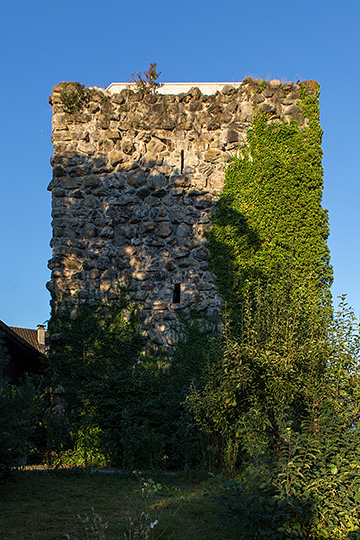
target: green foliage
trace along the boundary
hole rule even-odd
[[[161,84],[156,80],[163,74],[157,72],[157,63],[150,63],[148,70],[142,73],[133,73],[130,80],[128,81],[130,84],[134,84],[138,92],[149,93],[155,93]]]
[[[324,319],[311,312],[304,301],[283,303],[283,309],[274,310],[274,300],[266,308],[265,299],[271,295],[268,289],[261,302],[248,307],[244,317],[247,325],[241,341],[226,335],[222,359],[210,370],[207,384],[202,392],[194,390],[189,402],[198,423],[215,437],[221,436],[224,442],[223,459],[228,469],[236,464],[236,459],[231,462],[225,448],[233,448],[237,440],[240,454],[236,456],[240,475],[234,482],[219,478],[213,487],[211,498],[223,504],[226,521],[239,531],[239,538],[266,538],[285,540],[289,538],[320,539],[342,539],[360,530],[360,516],[358,511],[360,500],[359,420],[360,408],[360,346],[359,327],[356,323],[353,314],[342,300],[339,313],[324,326]]]
[[[243,299],[246,281],[269,280],[274,284],[289,278],[300,288],[306,287],[310,296],[317,296],[325,305],[330,299],[329,289],[332,279],[332,272],[329,262],[329,252],[326,242],[328,231],[327,213],[321,207],[322,188],[321,143],[322,132],[319,123],[318,97],[311,95],[307,96],[304,89],[300,103],[309,124],[301,129],[296,121],[289,123],[268,123],[266,114],[256,114],[254,124],[247,134],[248,146],[239,152],[226,172],[225,185],[213,221],[214,225],[209,235],[212,268],[217,276],[220,293],[226,301],[232,319],[236,319],[236,312]]]
[[[51,405],[45,411],[37,427],[41,426],[40,435],[42,444],[41,446],[43,462],[50,466],[60,466],[62,463],[62,457],[63,449],[67,449],[73,446],[71,443],[71,434],[74,427],[67,414],[63,413],[57,413]]]
[[[246,283],[240,317],[242,321],[241,332],[238,327],[234,336],[231,326],[226,319],[222,343],[218,344],[217,360],[209,364],[203,389],[193,388],[188,403],[197,423],[214,438],[226,469],[230,470],[234,468],[239,459],[239,449],[244,455],[244,441],[248,433],[248,426],[245,420],[252,411],[257,411],[257,423],[261,421],[264,432],[277,433],[278,422],[285,410],[295,423],[301,424],[309,398],[308,390],[323,374],[327,358],[328,348],[326,340],[326,320],[316,301],[311,306],[305,290],[301,296],[297,289],[288,285],[281,289],[276,285],[260,282],[256,284],[251,282]]]
[[[8,352],[7,348],[6,348],[4,336],[3,335],[1,330],[0,333],[0,377],[3,377],[4,370],[10,358]]]
[[[201,395],[195,389],[189,402],[199,424],[215,438],[226,469],[235,467],[242,438],[240,424],[250,407],[256,406],[265,411],[269,429],[276,429],[276,416],[286,402],[294,421],[301,423],[306,399],[307,381],[321,377],[327,360],[326,333],[330,312],[330,287],[332,275],[326,239],[328,234],[327,215],[321,207],[322,182],[321,151],[321,129],[318,122],[318,97],[312,94],[307,95],[305,89],[301,93],[301,106],[309,124],[301,129],[297,122],[285,123],[268,123],[266,114],[256,114],[253,128],[247,132],[248,147],[241,151],[226,172],[225,186],[213,219],[214,225],[208,236],[212,268],[216,275],[220,292],[226,303],[225,331],[223,343],[218,353],[218,361],[210,365],[205,388]]]
[[[192,384],[197,388],[202,387],[204,367],[210,362],[211,364],[218,336],[218,321],[213,321],[203,317],[195,306],[190,306],[190,316],[185,317],[180,313],[178,317],[179,327],[177,331],[177,339],[172,358],[168,380],[169,388],[169,410],[173,411],[176,429],[170,439],[169,456],[177,456],[177,460],[172,459],[172,466],[176,468],[194,466],[210,467],[214,457],[209,438],[205,433],[200,431],[186,405],[186,399]]]
[[[102,452],[102,433],[99,427],[90,426],[86,427],[84,426],[74,433],[70,431],[70,437],[73,444],[73,449],[69,449],[62,451],[49,453],[47,461],[49,465],[57,467],[106,467],[109,461],[109,457]],[[58,447],[62,449],[66,440],[65,436]]]
[[[48,443],[48,461],[54,464],[66,464],[74,460],[79,463],[85,459],[81,449],[74,448],[74,443],[90,430],[100,430],[102,437],[91,437],[92,446],[86,449],[87,460],[94,459],[102,461],[106,457],[113,464],[131,469],[135,467],[148,468],[178,468],[198,465],[206,449],[206,435],[200,434],[183,403],[191,380],[200,379],[201,367],[206,361],[207,349],[206,344],[211,333],[195,315],[190,321],[183,319],[181,334],[169,372],[167,358],[162,351],[154,348],[139,331],[139,320],[135,307],[131,305],[126,294],[122,293],[118,303],[107,305],[79,305],[74,313],[61,309],[54,311],[51,319],[50,330],[56,338],[50,354],[50,378],[53,389],[60,384],[65,390],[66,411],[56,415],[51,409],[46,416],[46,428]]]
[[[360,529],[359,492],[359,333],[352,315],[342,300],[340,313],[334,318],[331,311],[330,290],[332,275],[326,241],[328,233],[327,214],[322,209],[321,129],[318,122],[318,98],[301,90],[301,106],[308,121],[301,129],[295,120],[289,124],[268,124],[266,115],[260,114],[255,117],[253,129],[248,132],[248,146],[236,157],[226,173],[226,182],[214,219],[214,226],[209,235],[212,267],[217,276],[220,291],[227,304],[223,337],[216,361],[209,363],[202,388],[193,387],[187,403],[199,426],[215,441],[225,470],[238,472],[235,480],[215,479],[210,497],[223,505],[225,518],[240,538],[288,540],[293,537],[307,540],[355,538]]]
[[[124,535],[126,540],[155,540],[159,537],[157,533],[157,526],[161,518],[160,513],[160,509],[158,508],[155,515],[153,508],[154,497],[165,488],[161,483],[155,481],[151,478],[145,478],[141,472],[142,471],[132,471],[139,483],[139,489],[134,490],[131,495],[137,502],[137,510],[135,514],[127,519],[128,530],[127,534]]]
[[[300,501],[290,496],[280,497],[275,485],[268,485],[261,476],[256,476],[250,471],[245,471],[243,478],[239,480],[227,480],[221,474],[210,481],[207,498],[223,507],[219,514],[229,529],[236,531],[238,540],[273,539],[284,540],[300,538],[309,538],[305,531],[312,516],[313,506],[311,500],[304,499]]]
[[[184,405],[185,396],[189,389],[191,380],[199,380],[202,367],[206,359],[211,330],[205,329],[195,313],[191,319],[182,319],[180,334],[170,368],[166,356],[162,356],[160,351],[154,351],[140,357],[140,361],[135,365],[130,378],[122,381],[125,388],[123,403],[116,405],[112,397],[117,384],[114,378],[103,383],[102,407],[100,416],[104,417],[103,427],[108,440],[108,450],[118,448],[117,456],[122,456],[122,464],[129,468],[137,467],[178,469],[198,465],[206,450],[206,436],[197,429],[192,418]]]
[[[92,440],[92,447],[87,450],[93,454],[104,455],[103,445],[112,440],[115,431],[121,427],[116,423],[110,424],[114,411],[120,414],[126,410],[125,403],[133,388],[134,371],[144,344],[144,339],[139,330],[139,320],[134,306],[129,303],[126,293],[122,292],[117,303],[96,305],[83,304],[78,306],[74,314],[62,307],[53,311],[49,330],[58,337],[51,351],[49,376],[53,387],[60,385],[65,388],[66,414],[70,423],[69,431],[75,434],[72,445],[74,458],[78,453],[75,445],[84,440],[85,433],[109,428],[99,448],[95,448],[94,444],[99,442],[99,436]],[[63,432],[61,450],[72,450],[66,448]]]
[[[32,426],[31,422],[32,416],[33,403],[35,392],[34,387],[29,380],[25,381],[21,386],[10,385],[4,378],[0,376],[0,479],[8,474],[11,468],[25,463],[26,457],[30,450],[30,442],[29,442]],[[3,368],[8,360],[8,354],[6,348],[2,339],[0,339],[0,367]]]
[[[69,407],[81,415],[91,415],[99,390],[103,382],[114,376],[127,379],[138,359],[145,340],[139,330],[139,322],[135,308],[129,301],[125,293],[121,293],[118,302],[110,304],[91,305],[86,303],[78,305],[75,313],[63,306],[53,309],[49,330],[57,338],[51,349],[49,358],[52,383],[55,387],[60,384],[66,388],[66,400]]]
[[[29,439],[31,432],[31,409],[34,396],[34,389],[30,382],[26,383],[20,387],[10,385],[3,380],[0,380],[0,432],[1,436],[0,451],[0,476],[7,474],[11,467],[18,466],[26,462],[26,457],[30,450],[29,443]]]
[[[106,380],[99,391],[100,398],[99,409],[99,417],[103,417],[102,425],[106,442],[106,450],[113,455],[112,463],[124,466],[128,469],[135,467],[145,467],[149,468],[160,467],[165,464],[166,457],[167,431],[170,427],[168,423],[169,419],[167,383],[166,376],[153,360],[142,358],[140,362],[135,366],[132,375],[122,378],[114,373],[112,377]]]
[[[211,320],[205,317],[200,313],[195,305],[188,307],[189,312],[187,316],[178,311],[178,328],[176,332],[176,344],[174,348],[170,373],[174,380],[175,384],[187,394],[190,383],[197,385],[201,384],[204,366],[209,362],[213,352],[213,348],[218,339],[219,329],[219,320]]]
[[[60,94],[60,98],[64,112],[70,114],[74,114],[80,112],[83,106],[86,101],[86,95],[84,86],[77,82],[63,82]]]

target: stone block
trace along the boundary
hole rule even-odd
[[[124,154],[129,155],[133,154],[133,153],[135,150],[135,146],[132,141],[126,140],[122,142],[121,147]]]
[[[67,176],[59,179],[60,186],[65,189],[73,189],[78,188],[81,184],[81,180],[75,177]]]
[[[128,174],[127,179],[127,183],[131,186],[135,188],[138,188],[142,186],[147,183],[147,178],[145,172],[142,170],[136,170],[135,172]]]
[[[169,237],[172,232],[172,227],[170,223],[168,222],[162,221],[164,222],[161,222],[157,229],[157,233],[161,238],[165,238]]]
[[[220,150],[212,148],[208,149],[210,150],[207,150],[204,156],[204,161],[207,162],[213,163],[217,163],[222,160],[223,154],[224,153]]]

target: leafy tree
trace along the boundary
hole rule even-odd
[[[232,470],[243,459],[247,459],[245,441],[248,435],[247,419],[257,411],[257,426],[268,441],[269,434],[276,436],[284,414],[297,428],[307,416],[313,400],[312,387],[322,380],[328,358],[327,325],[316,300],[310,304],[305,290],[302,296],[296,288],[289,286],[280,290],[277,285],[251,282],[243,293],[244,297],[241,314],[241,333],[237,327],[234,335],[230,324],[225,320],[225,330],[221,342],[217,343],[217,359],[208,365],[204,387],[199,389],[194,385],[188,403],[199,425],[212,436],[216,442],[225,469]]]
[[[0,336],[0,478],[9,474],[11,468],[21,464],[21,459],[25,458],[29,451],[29,440],[31,433],[31,420],[35,390],[30,380],[26,380],[19,386],[11,385],[2,375],[5,366],[9,359],[8,353],[2,336]]]
[[[355,323],[353,314],[342,299],[339,311],[331,323],[326,342],[322,347],[327,360],[323,377],[308,377],[304,382],[302,402],[303,414],[293,415],[288,386],[299,393],[299,386],[295,370],[290,378],[274,377],[273,360],[268,354],[269,382],[265,403],[269,406],[275,404],[272,417],[276,422],[269,422],[268,410],[249,392],[246,413],[236,417],[236,429],[240,437],[243,453],[243,463],[235,480],[229,481],[220,476],[214,480],[210,496],[223,506],[223,515],[230,526],[236,528],[239,538],[250,539],[274,539],[303,538],[308,540],[357,538],[360,530],[360,516],[358,511],[360,500],[359,418],[360,396],[359,374],[360,366],[360,346],[359,325]],[[310,354],[315,354],[319,347],[313,348],[309,339],[303,350]],[[290,358],[286,355],[282,360],[293,360],[293,351],[289,350]],[[244,369],[242,383],[246,384],[249,380]],[[285,314],[286,323],[291,324],[292,318]]]

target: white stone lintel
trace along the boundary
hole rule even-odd
[[[170,82],[168,83],[160,83],[160,85],[157,89],[157,93],[169,95],[169,94],[174,95],[182,93],[187,93],[193,87],[199,88],[202,94],[209,95],[215,94],[217,91],[221,91],[227,85],[237,88],[241,86],[242,82]],[[124,89],[135,88],[135,83],[111,83],[106,90],[111,94],[115,94],[120,92]]]

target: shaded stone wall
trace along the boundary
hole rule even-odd
[[[84,89],[77,83],[61,83],[54,88],[50,100],[53,107],[53,178],[49,186],[52,196],[53,237],[51,243],[53,255],[49,264],[52,274],[48,286],[54,302],[89,300],[93,302],[116,299],[119,284],[125,285],[141,308],[151,338],[164,345],[171,342],[171,326],[176,317],[176,311],[194,299],[202,312],[212,315],[219,312],[220,302],[214,282],[215,276],[209,271],[208,254],[204,233],[211,225],[211,215],[224,181],[224,168],[238,148],[246,144],[246,133],[257,109],[268,113],[269,121],[289,121],[295,117],[302,126],[306,121],[298,104],[300,86],[275,80],[269,82],[246,79],[238,88],[227,85],[214,95],[203,95],[197,87],[180,95],[140,94],[128,89],[114,95],[102,89]],[[310,81],[304,83],[308,90],[316,92],[318,84]]]

